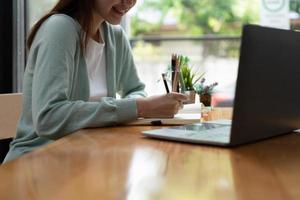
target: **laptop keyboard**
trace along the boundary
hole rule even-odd
[[[207,123],[203,123],[199,124],[194,124],[182,126],[171,127],[171,129],[181,130],[194,131],[201,131],[210,130],[223,127],[226,127],[226,125],[217,124]]]
[[[213,141],[221,141],[221,142],[229,140],[231,127],[227,125],[213,124],[193,124],[195,125],[190,125],[175,127],[170,128],[170,129],[179,130],[181,131],[172,132],[170,132],[169,136],[185,138],[198,140]]]

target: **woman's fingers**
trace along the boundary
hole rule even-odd
[[[174,111],[174,115],[176,115],[179,111],[179,107],[176,107]]]
[[[182,109],[184,105],[183,106],[183,101],[178,101],[178,108],[181,109]]]
[[[138,114],[139,117],[151,118],[160,117],[172,117],[176,114],[177,114],[179,110],[183,108],[183,101],[187,101],[187,96],[182,94],[176,93],[170,93],[166,95],[155,96],[137,100]]]
[[[184,108],[183,102],[180,102],[180,108],[179,106],[180,110]]]
[[[188,99],[187,95],[179,93],[169,93],[169,96],[174,99],[178,101],[187,101]]]
[[[177,101],[174,111],[174,114],[177,114],[179,111],[180,110],[183,108],[183,102],[179,101]]]
[[[183,108],[183,102],[189,99],[188,98],[186,95],[179,93],[169,93],[169,97],[171,97],[175,102],[176,100],[175,110],[174,110],[176,115],[176,112],[177,114],[179,110]]]

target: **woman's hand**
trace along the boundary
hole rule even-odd
[[[171,93],[164,95],[154,96],[146,98],[137,99],[137,101],[138,117],[149,118],[170,118],[174,117],[174,115],[178,113],[179,109],[183,108],[183,101],[185,101],[189,98],[186,95],[178,93]]]

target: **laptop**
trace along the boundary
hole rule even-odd
[[[146,136],[156,138],[186,142],[222,146],[234,146],[253,142],[289,133],[300,128],[300,86],[298,85],[300,80],[300,32],[269,28],[253,25],[244,25],[243,31],[238,73],[233,109],[233,115],[232,120],[222,120],[204,123],[199,123],[147,131],[142,132]]]

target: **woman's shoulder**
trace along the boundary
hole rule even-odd
[[[80,27],[79,23],[69,16],[64,14],[54,14],[44,21],[40,28],[38,32],[40,32],[38,34],[41,38],[46,39],[63,40],[67,39],[71,40],[75,40],[80,38]]]
[[[35,42],[39,43],[40,42],[47,42],[54,44],[58,44],[62,46],[72,46],[72,47],[77,44],[75,43],[80,41],[80,27],[79,23],[72,18],[64,14],[54,14],[44,21],[40,28],[39,29],[35,39]]]
[[[48,26],[48,28],[52,28],[57,30],[55,31],[66,31],[70,29],[74,31],[76,31],[75,30],[79,32],[81,28],[80,27],[79,23],[76,20],[69,16],[65,14],[55,14],[51,16],[44,22],[45,27],[46,26]]]

